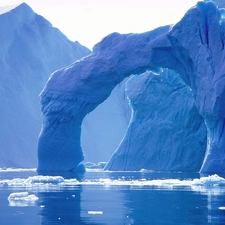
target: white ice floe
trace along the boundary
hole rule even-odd
[[[18,192],[16,193],[11,193],[8,198],[9,204],[11,206],[18,206],[22,207],[35,205],[35,201],[36,201],[39,199],[36,195],[32,194],[27,193],[29,192]]]
[[[225,179],[215,174],[207,177],[202,177],[199,179],[194,179],[193,181],[194,185],[225,185]]]
[[[0,168],[0,173],[7,172],[36,172],[36,168],[10,168],[2,167],[4,168]]]
[[[8,200],[16,200],[14,201],[19,200],[30,201],[34,201],[38,200],[38,196],[37,198],[34,194],[29,195],[29,193],[27,192],[20,192],[16,193],[11,193],[8,198]]]
[[[6,180],[0,181],[0,185],[3,184],[5,184],[10,187],[14,187],[39,188],[54,186],[60,185],[61,183],[66,184],[66,183],[63,177],[59,176],[30,176],[32,177],[24,178],[15,178],[10,180]],[[71,183],[72,181],[74,179],[71,179]]]
[[[59,189],[67,187],[86,186],[92,185],[99,186],[109,187],[118,186],[123,186],[127,188],[161,188],[170,190],[173,189],[187,188],[194,191],[203,191],[212,190],[216,188],[224,189],[225,183],[225,179],[215,174],[207,177],[202,177],[199,179],[190,179],[186,180],[172,179],[162,179],[148,180],[144,178],[136,180],[114,179],[104,178],[92,179],[88,179],[81,181],[76,180],[78,179],[65,179],[60,176],[32,176],[25,179],[23,178],[16,178],[9,180],[0,180],[0,187],[4,186],[12,188],[20,188],[40,190],[47,189]]]
[[[103,211],[88,211],[88,214],[97,215],[102,215],[103,213]]]

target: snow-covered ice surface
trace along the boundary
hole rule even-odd
[[[41,16],[36,14],[27,4],[23,3],[17,7],[0,15],[0,41],[1,45],[0,52],[0,69],[1,73],[0,92],[1,97],[0,102],[0,116],[1,120],[0,139],[0,167],[37,167],[37,142],[41,127],[42,121],[40,109],[40,102],[39,95],[49,77],[52,72],[73,62],[90,53],[88,49],[77,42],[73,42],[69,40],[56,28],[52,27],[51,23]]]

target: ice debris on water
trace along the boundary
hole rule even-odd
[[[26,178],[27,179],[21,178],[16,178],[9,180],[0,180],[0,186],[8,186],[11,188],[15,188],[22,187],[28,189],[42,190],[45,189],[58,189],[68,187],[75,187],[79,185],[96,185],[108,187],[111,186],[120,186],[135,187],[137,188],[143,186],[151,188],[163,188],[170,189],[183,187],[190,188],[194,190],[199,191],[215,187],[221,187],[225,186],[225,179],[215,174],[210,176],[193,179],[184,180],[176,179],[156,179],[152,180],[145,178],[132,180],[120,179],[101,178],[95,179],[85,179],[79,182],[76,178],[70,179],[65,179],[60,176],[34,176]],[[27,197],[27,193],[23,193],[25,194],[21,194],[21,197]],[[16,194],[9,197],[18,197]]]
[[[27,192],[14,192],[16,193],[12,193],[8,196],[9,206],[13,206],[22,207],[35,205],[35,202],[39,199],[36,195],[32,194],[30,194]]]
[[[8,200],[12,200],[16,201],[18,200],[22,201],[20,200],[25,201],[34,201],[38,200],[38,197],[37,196],[33,194],[29,195],[29,193],[27,192],[20,192],[16,193],[11,193],[8,198]]]

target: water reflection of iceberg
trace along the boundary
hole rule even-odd
[[[87,224],[80,216],[80,210],[81,212],[80,203],[80,195],[81,189],[79,190],[64,191],[48,192],[40,192],[38,196],[39,196],[40,201],[38,203],[40,208],[39,213],[41,215],[42,219],[42,225],[53,224],[55,225],[60,224],[68,225],[75,224]]]
[[[47,174],[43,174],[33,179],[37,182],[47,177],[49,179],[45,180],[45,185],[48,181],[51,185],[49,191],[40,191],[38,195],[39,199],[38,203],[39,207],[39,214],[42,218],[42,225],[47,225],[51,224],[58,225],[56,224],[65,225],[80,224],[78,225],[86,224],[86,225],[90,224],[94,225],[95,223],[92,221],[88,222],[87,218],[81,217],[81,198],[82,186],[78,185],[80,180],[82,180],[85,174],[81,172],[77,173],[67,172],[60,173],[48,172]],[[46,184],[44,189],[46,190]],[[54,189],[53,185],[55,187],[55,191]]]

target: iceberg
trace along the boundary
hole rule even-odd
[[[137,171],[143,169],[158,171],[199,171],[204,157],[206,146],[206,130],[204,121],[199,114],[194,102],[192,93],[190,89],[175,71],[165,69],[159,76],[149,72],[142,75],[132,77],[127,83],[126,91],[132,110],[132,118],[125,136],[120,145],[111,158],[105,168],[107,170]]]
[[[114,33],[107,36],[95,46],[91,55],[64,68],[53,73],[49,79],[41,94],[42,111],[44,118],[41,132],[38,143],[38,171],[74,171],[84,158],[80,142],[82,121],[87,114],[92,111],[109,96],[114,87],[127,77],[133,74],[141,74],[149,70],[155,73],[160,73],[162,67],[176,71],[191,90],[196,107],[186,95],[183,100],[188,102],[184,111],[175,111],[180,119],[184,115],[183,125],[186,132],[194,137],[202,129],[198,137],[191,142],[191,138],[185,143],[195,147],[188,150],[184,149],[178,152],[169,153],[168,148],[164,153],[173,156],[171,160],[166,157],[162,158],[164,151],[144,151],[140,160],[144,157],[150,158],[152,153],[152,164],[146,165],[146,168],[186,169],[190,166],[193,158],[193,164],[189,170],[200,168],[200,172],[225,172],[225,154],[224,119],[225,111],[222,103],[225,96],[224,81],[224,56],[225,24],[223,17],[223,9],[218,9],[214,3],[210,2],[198,2],[196,6],[192,7],[176,25],[160,27],[154,30],[140,34],[122,34]],[[127,160],[121,157],[120,161],[123,169],[132,168],[132,162],[138,163],[136,150],[130,153],[124,152],[130,149],[125,147],[133,144],[127,144],[129,137],[134,137],[130,130],[137,129],[144,132],[138,122],[141,111],[137,118],[133,118],[120,147],[123,156],[128,154],[131,158]],[[186,139],[181,137],[178,132],[175,142],[167,141],[170,145],[174,144],[177,151]],[[207,143],[206,152],[204,157],[204,129],[202,117],[206,126],[207,132]],[[133,147],[142,146],[146,140],[144,134]],[[185,106],[179,106],[179,101],[174,103],[176,110]],[[138,90],[134,82],[133,91],[141,91],[143,87]],[[162,137],[167,137],[166,131],[162,128]],[[161,85],[152,95],[156,94],[162,90]],[[183,153],[188,162],[182,161]],[[107,167],[112,167],[112,159]],[[161,156],[156,161],[157,153]],[[113,159],[120,151],[116,151]],[[160,108],[163,114],[163,104]],[[167,120],[172,120],[169,114]],[[183,165],[177,164],[181,160]],[[172,124],[167,125],[173,129]],[[157,143],[156,139],[151,143]]]
[[[51,23],[41,16],[36,14],[27,4],[23,3],[15,8],[5,12],[0,15],[0,41],[1,45],[0,52],[0,63],[1,73],[0,96],[1,94],[0,107],[1,126],[0,135],[0,167],[19,167],[32,168],[37,167],[37,146],[38,136],[40,132],[42,121],[40,110],[39,95],[52,72],[69,64],[91,53],[91,51],[77,42],[73,42],[69,40],[56,28],[52,27]]]
[[[173,69],[179,73],[184,81],[191,89],[193,93],[197,109],[204,120],[207,128],[207,147],[204,161],[200,170],[202,173],[215,172],[225,172],[225,135],[224,131],[225,117],[225,109],[223,103],[225,96],[225,88],[224,76],[225,68],[224,64],[225,54],[224,48],[225,38],[225,21],[223,17],[223,9],[218,9],[214,3],[210,1],[208,2],[198,2],[196,6],[190,9],[178,23],[165,35],[163,35],[152,44],[152,61],[155,65]]]

